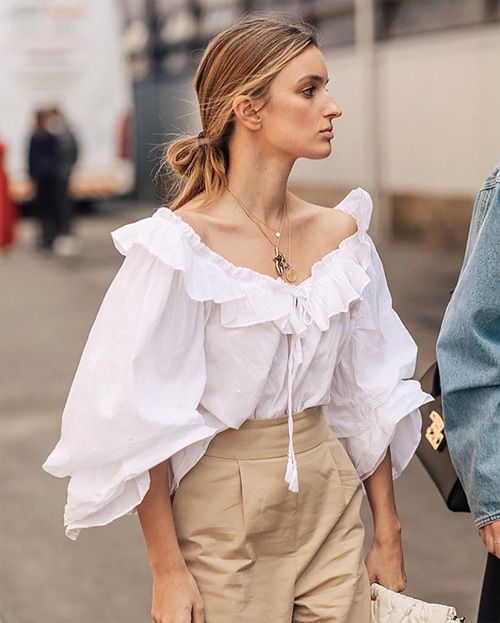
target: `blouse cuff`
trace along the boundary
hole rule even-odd
[[[212,437],[217,431],[200,423],[189,435],[173,444],[171,433],[168,437],[159,439],[145,454],[139,457],[130,457],[120,463],[77,469],[71,474],[64,514],[65,535],[72,540],[77,539],[81,529],[96,526],[105,525],[122,516],[136,514],[136,508],[142,501],[150,486],[149,470],[179,452],[187,445]],[[42,467],[54,476],[63,476],[57,468],[57,457],[54,457],[52,466],[48,461]]]
[[[433,400],[432,396],[422,391],[418,382],[414,380],[401,380],[389,397],[378,407],[374,410],[373,417],[369,418],[367,427],[362,431],[345,438],[339,437],[347,451],[361,480],[365,479],[372,475],[383,460],[390,446],[393,479],[398,478],[413,456],[420,441],[422,420],[419,407]]]

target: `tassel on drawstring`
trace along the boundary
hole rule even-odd
[[[298,473],[296,460],[294,455],[289,453],[285,478],[285,480],[289,485],[288,489],[293,492],[298,492],[299,488],[298,483]]]

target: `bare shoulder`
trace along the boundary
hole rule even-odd
[[[318,234],[328,239],[330,247],[335,248],[343,240],[358,232],[358,228],[356,220],[350,215],[341,210],[337,210],[331,207],[319,205],[311,203],[304,203],[304,213],[308,212],[308,220],[313,223],[314,229]]]
[[[323,211],[323,217],[325,222],[325,226],[329,226],[332,232],[333,230],[339,239],[343,239],[352,235],[357,232],[358,228],[356,220],[349,214],[341,210],[337,210],[330,207],[320,207]]]
[[[206,221],[205,215],[200,209],[203,205],[203,203],[199,197],[195,197],[174,211],[174,213],[194,229],[200,236],[203,239],[205,235]]]

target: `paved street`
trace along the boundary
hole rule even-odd
[[[61,412],[85,340],[105,290],[122,260],[108,233],[121,224],[151,214],[153,209],[115,209],[79,220],[78,232],[84,246],[81,259],[40,257],[31,250],[32,222],[24,221],[20,245],[9,257],[1,259],[1,321],[2,373],[0,378],[1,404],[1,476],[2,494],[0,559],[0,622],[8,623],[149,623],[150,575],[141,532],[136,517],[123,517],[109,526],[83,531],[75,543],[64,537],[62,519],[67,481],[47,475],[40,467],[58,438]],[[449,513],[416,458],[395,485],[404,529],[405,561],[408,578],[407,593],[429,600],[451,603],[473,623],[479,592],[485,554],[470,516]],[[407,244],[390,245],[381,250],[396,308],[420,346],[419,374],[432,362],[438,326],[461,258],[422,250]],[[364,515],[369,524],[369,514],[365,506]]]

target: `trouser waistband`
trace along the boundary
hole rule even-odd
[[[239,459],[266,458],[286,456],[288,452],[288,419],[287,415],[264,419],[248,419],[237,429],[229,428],[217,434],[210,442],[205,453],[208,456]],[[331,432],[320,406],[314,406],[303,410],[293,415],[293,440],[295,452],[307,450],[323,442]]]

